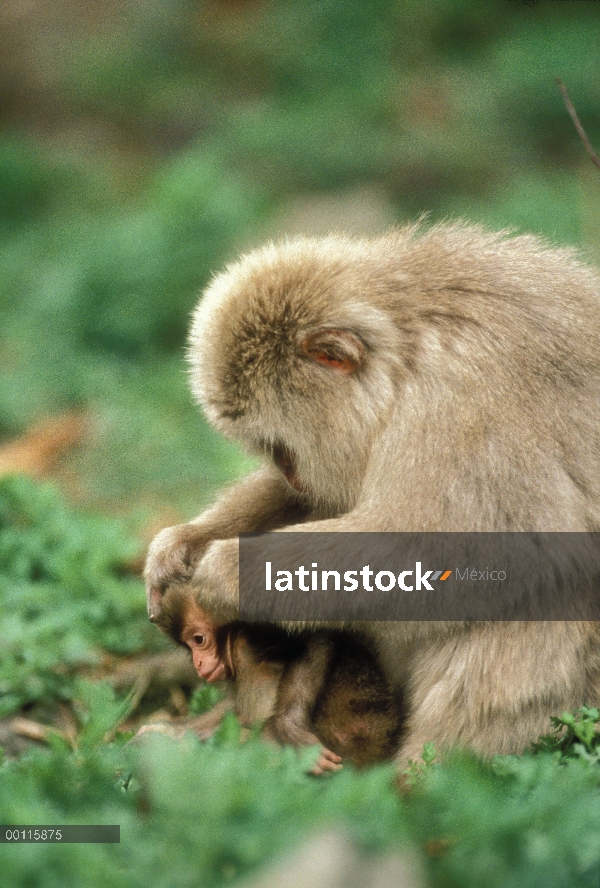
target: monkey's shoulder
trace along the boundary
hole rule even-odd
[[[304,634],[290,633],[279,627],[271,624],[255,623],[246,623],[239,621],[228,625],[234,658],[251,658],[255,664],[271,664],[275,666],[285,666],[302,656],[306,649],[307,640]]]

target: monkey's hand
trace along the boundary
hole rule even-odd
[[[146,582],[149,619],[156,620],[160,613],[163,593],[169,585],[190,580],[210,543],[219,540],[232,540],[235,548],[235,578],[232,586],[229,577],[226,591],[217,594],[217,599],[234,601],[237,612],[237,537],[239,533],[271,529],[295,522],[303,512],[290,492],[290,488],[280,472],[271,466],[257,471],[224,492],[216,503],[191,522],[167,528],[159,533],[150,545],[144,573]],[[207,588],[212,589],[214,584],[208,583]],[[217,579],[220,570],[215,568]]]
[[[318,737],[310,730],[296,723],[291,719],[272,716],[265,723],[262,734],[264,739],[281,744],[288,744],[297,748],[305,746],[312,746],[320,743]],[[326,773],[341,770],[342,766],[342,758],[327,748],[322,747],[317,760],[308,772],[311,776],[320,776]]]
[[[309,772],[310,775],[316,776],[320,776],[326,773],[338,771],[342,769],[342,760],[340,756],[325,748],[322,748],[320,752],[319,757]]]
[[[194,572],[191,582],[193,590],[197,597],[198,604],[206,609],[214,619],[220,622],[228,622],[237,619],[239,610],[239,543],[237,538],[219,540],[213,540],[208,547],[204,556]]]
[[[148,613],[151,621],[155,621],[160,613],[164,593],[168,586],[177,582],[184,582],[190,579],[207,546],[211,540],[211,536],[206,532],[205,526],[198,523],[191,522],[163,529],[153,540],[148,551],[144,572],[146,587]]]

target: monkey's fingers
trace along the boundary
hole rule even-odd
[[[333,772],[341,770],[343,766],[341,757],[327,749],[323,748],[320,753],[319,758],[309,773],[315,776],[320,776],[325,773],[329,772]]]
[[[151,733],[158,733],[173,737],[178,739],[182,737],[185,732],[180,726],[166,723],[152,723],[141,726],[136,734],[128,743],[133,744],[145,735]]]
[[[210,539],[195,522],[164,528],[153,540],[148,550],[144,572],[149,617],[151,621],[155,621],[160,617],[164,592],[169,585],[189,581]]]

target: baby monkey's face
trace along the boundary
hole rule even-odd
[[[217,628],[208,613],[198,607],[191,599],[185,611],[184,625],[181,634],[181,640],[191,651],[194,666],[199,676],[211,683],[232,678],[232,672],[226,635],[221,650],[217,637]]]

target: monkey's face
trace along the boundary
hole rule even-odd
[[[332,238],[324,241],[301,240],[255,251],[215,279],[196,312],[191,332],[189,353],[193,390],[212,423],[227,436],[240,440],[256,452],[267,455],[280,468],[292,488],[311,504],[342,512],[352,507],[359,493],[373,437],[394,400],[395,383],[398,373],[398,330],[388,313],[364,296],[372,274],[361,260],[361,243]]]
[[[222,656],[217,641],[216,627],[208,614],[196,605],[191,599],[186,610],[181,636],[181,642],[191,651],[194,667],[200,677],[211,683],[231,678],[231,667],[227,660],[227,656]]]

